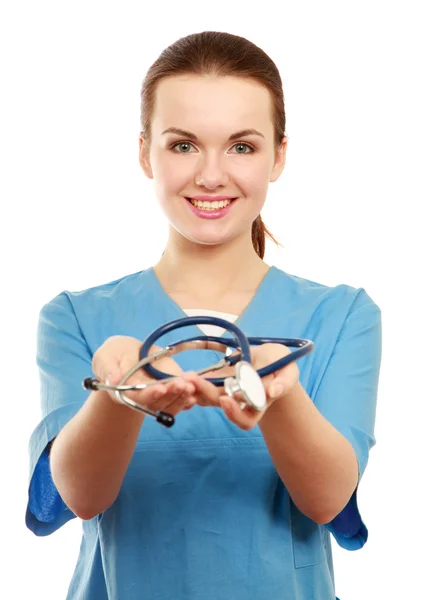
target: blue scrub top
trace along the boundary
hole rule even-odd
[[[277,473],[258,425],[246,432],[227,420],[222,409],[196,406],[191,410],[177,414],[174,427],[166,429],[150,417],[145,417],[131,462],[127,471],[118,498],[108,510],[83,524],[83,539],[67,599],[74,600],[222,600],[334,600],[335,594],[330,535],[348,551],[363,547],[368,535],[357,506],[357,489],[346,508],[328,525],[319,525],[297,510]],[[321,413],[347,438],[356,452],[360,478],[366,467],[370,448],[374,445],[374,422],[381,357],[381,311],[364,290],[341,284],[331,288],[287,273],[271,266],[249,305],[235,322],[247,336],[297,337],[314,340],[316,350],[298,361],[301,383]],[[30,480],[26,524],[38,536],[49,535],[75,516],[61,499],[51,479],[47,446],[87,400],[89,392],[82,388],[82,381],[92,374],[91,357],[110,335],[127,335],[143,340],[159,325],[186,315],[163,289],[152,267],[106,284],[78,292],[64,291],[40,309],[36,355],[41,384],[42,419],[30,438]],[[188,351],[174,357],[183,370],[196,370],[221,357],[220,352]],[[196,325],[169,333],[158,340],[159,346],[203,333]]]

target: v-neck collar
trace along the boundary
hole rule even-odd
[[[270,285],[270,281],[277,270],[275,266],[270,266],[268,270],[264,276],[250,301],[246,306],[241,313],[233,323],[238,327],[242,328],[243,324],[253,312],[255,305],[260,303],[261,298],[265,292],[268,285]],[[154,284],[157,289],[159,294],[164,300],[165,305],[169,308],[173,316],[172,320],[189,317],[184,311],[170,295],[166,292],[157,276],[153,267],[150,267],[149,271],[153,279]],[[192,326],[195,330],[195,335],[203,336],[203,331],[196,325]],[[231,332],[226,331],[219,337],[232,336]]]

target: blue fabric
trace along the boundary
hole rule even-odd
[[[30,510],[37,520],[46,523],[53,523],[60,514],[68,509],[58,493],[51,476],[48,447],[43,452],[39,460],[36,465],[34,475],[30,484],[29,505]]]
[[[368,535],[357,505],[357,490],[344,510],[328,525],[318,525],[299,511],[292,502],[274,467],[259,426],[245,432],[227,420],[221,409],[197,407],[177,415],[175,426],[167,430],[149,417],[145,419],[117,500],[101,515],[83,523],[83,540],[67,598],[75,600],[172,600],[220,600],[229,597],[241,600],[277,598],[281,600],[335,600],[330,535],[341,547],[353,550],[363,547]],[[349,440],[357,456],[360,481],[366,467],[370,450],[374,443],[374,421],[381,355],[381,311],[364,289],[341,285],[330,287],[288,274],[272,266],[249,305],[235,322],[247,336],[298,337],[315,341],[315,351],[299,360],[300,381],[320,412]],[[51,479],[47,446],[84,403],[89,394],[80,383],[92,374],[91,359],[98,347],[111,335],[126,335],[144,340],[156,326],[187,315],[163,290],[152,268],[103,285],[78,292],[64,291],[42,307],[38,327],[37,360],[41,384],[42,419],[30,438],[30,478],[26,524],[37,535],[49,535],[75,516],[62,501]],[[174,357],[183,370],[197,370],[222,355],[208,350],[187,352]],[[158,346],[177,341],[179,333],[171,332],[158,340]],[[183,338],[203,334],[196,325],[181,330]]]
[[[361,518],[357,504],[357,489],[356,489],[347,505],[327,526],[337,540],[339,545],[349,550],[356,550],[362,548],[366,542],[368,537],[368,531]]]

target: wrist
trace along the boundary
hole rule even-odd
[[[284,392],[279,398],[272,400],[261,420],[262,421],[267,415],[272,417],[281,411],[286,412],[287,408],[291,406],[295,403],[295,399],[305,392],[299,380]]]
[[[99,412],[104,415],[104,418],[109,420],[113,419],[117,419],[121,422],[126,424],[128,423],[132,424],[136,423],[141,425],[145,418],[145,414],[137,411],[122,403],[110,393],[105,390],[99,390],[92,392],[88,400],[97,413]]]

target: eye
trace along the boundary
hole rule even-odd
[[[251,145],[241,142],[239,143],[237,143],[233,146],[242,147],[249,150],[249,152],[236,152],[242,154],[251,153],[255,152],[255,150]]]
[[[178,142],[170,146],[170,150],[174,151],[172,152],[183,153],[190,153],[188,152],[183,152],[182,150],[176,151],[175,148],[179,146],[184,148],[185,146],[188,147],[192,146],[190,142]]]
[[[176,153],[185,153],[183,154],[191,153],[187,151],[187,147],[192,147],[192,144],[189,142],[178,142],[170,146],[170,150]],[[235,152],[238,154],[244,154],[251,153],[255,152],[255,148],[249,144],[241,142],[234,144],[233,148],[234,147],[238,147],[243,148],[247,151]],[[176,150],[179,146],[182,149]],[[182,150],[186,147],[186,151]]]

